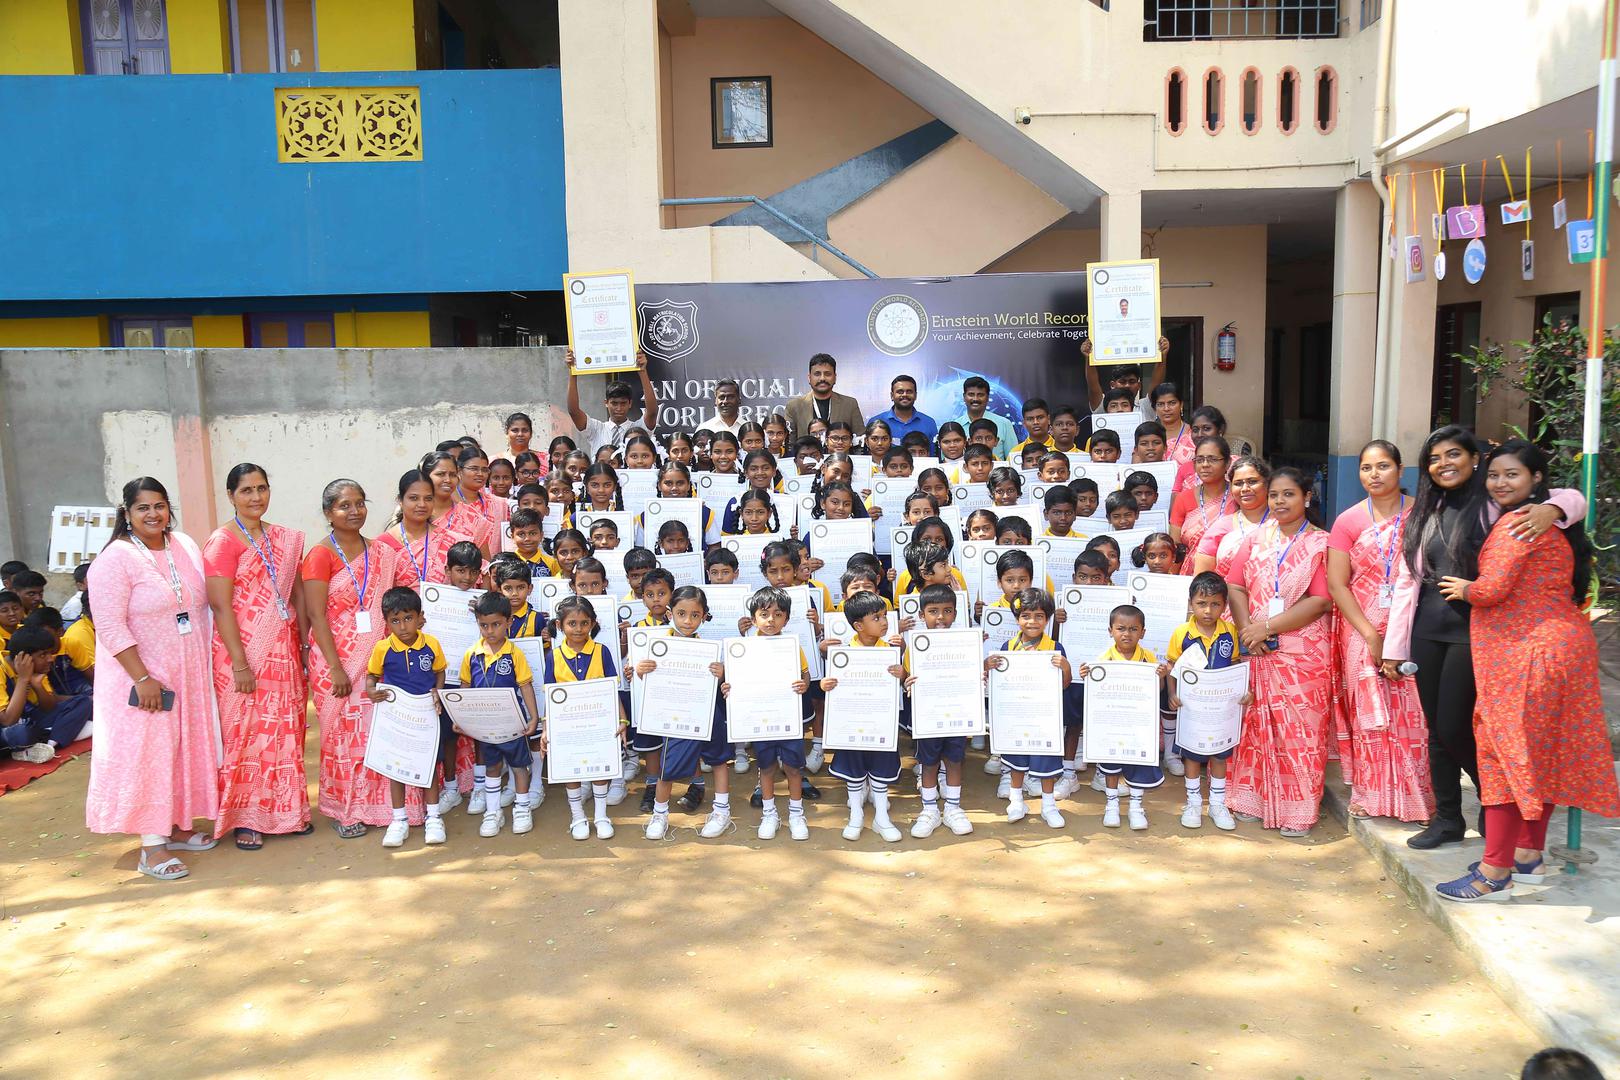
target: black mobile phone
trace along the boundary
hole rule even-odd
[[[172,690],[164,689],[161,693],[161,711],[172,711],[175,701],[175,694]],[[137,688],[132,685],[129,697],[129,705],[133,707],[139,707],[139,697]]]

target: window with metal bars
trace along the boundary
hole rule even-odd
[[[1304,38],[1331,38],[1338,36],[1339,0],[1144,0],[1144,41]]]

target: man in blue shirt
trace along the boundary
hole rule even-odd
[[[917,382],[911,375],[901,374],[891,380],[890,396],[893,407],[888,411],[872,416],[868,422],[883,420],[889,428],[896,446],[909,432],[920,432],[928,438],[931,446],[935,442],[938,426],[935,420],[926,414],[916,411],[914,407],[917,397]]]
[[[991,393],[989,382],[980,376],[972,376],[964,381],[963,388],[964,414],[954,418],[971,436],[971,423],[984,418],[996,426],[998,438],[995,452],[998,460],[1007,460],[1014,446],[1020,439],[1017,425],[1010,419],[987,411]]]

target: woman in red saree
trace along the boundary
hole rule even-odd
[[[1192,462],[1199,483],[1190,489],[1176,491],[1172,503],[1169,518],[1169,534],[1190,553],[1196,552],[1202,539],[1209,529],[1225,515],[1232,513],[1237,508],[1225,475],[1231,463],[1229,447],[1221,436],[1207,436],[1198,439]],[[1195,560],[1191,555],[1182,561],[1182,575],[1193,576]]]
[[[1272,473],[1270,466],[1258,457],[1247,456],[1236,459],[1226,475],[1236,509],[1216,520],[1203,532],[1194,559],[1194,574],[1213,570],[1229,581],[1235,555],[1243,541],[1269,520],[1268,486]]]
[[[322,496],[322,509],[332,531],[311,550],[302,565],[302,576],[313,644],[309,664],[309,680],[321,729],[321,753],[318,806],[344,839],[363,836],[367,825],[385,826],[393,819],[388,779],[365,768],[363,763],[373,705],[364,692],[362,672],[373,648],[388,632],[381,608],[381,597],[390,587],[417,585],[416,571],[394,547],[362,536],[367,515],[365,495],[357,481],[342,479],[327,484]],[[407,788],[407,807],[409,823],[419,826],[426,819],[420,789]]]
[[[1234,814],[1256,820],[1291,837],[1306,836],[1318,817],[1324,779],[1330,699],[1332,655],[1328,614],[1331,608],[1325,573],[1327,535],[1306,519],[1311,492],[1308,479],[1296,468],[1275,469],[1268,484],[1270,521],[1246,535],[1234,556],[1229,582],[1231,610],[1244,654],[1250,658],[1252,704],[1245,711],[1242,734],[1229,767],[1228,805]]]
[[[265,835],[304,835],[312,830],[304,764],[306,683],[300,643],[307,623],[299,568],[304,556],[304,533],[264,521],[271,495],[267,475],[262,467],[246,463],[235,466],[227,475],[227,490],[234,509],[233,521],[214,531],[202,551],[216,633],[212,643],[213,678],[223,742],[220,809],[215,825],[216,839],[233,829],[237,848],[258,851]]]
[[[1355,817],[1389,817],[1404,821],[1427,821],[1436,811],[1428,767],[1427,726],[1413,680],[1403,676],[1391,680],[1382,673],[1383,636],[1389,623],[1405,528],[1413,502],[1400,490],[1401,460],[1398,447],[1377,439],[1361,449],[1358,473],[1367,498],[1338,516],[1328,538],[1327,575],[1329,589],[1339,613],[1335,623],[1336,659],[1346,707],[1348,745],[1341,743],[1340,754],[1345,776],[1352,786],[1349,813]]]
[[[459,477],[455,497],[458,502],[475,508],[484,519],[496,527],[498,536],[499,526],[509,519],[511,506],[506,499],[495,497],[486,489],[491,466],[488,457],[481,449],[470,447],[461,451],[457,459]]]
[[[1597,646],[1589,619],[1582,609],[1592,581],[1592,546],[1581,526],[1549,530],[1527,541],[1514,537],[1511,510],[1547,499],[1547,458],[1538,447],[1516,438],[1495,449],[1487,460],[1486,490],[1501,514],[1480,548],[1478,578],[1444,577],[1438,584],[1444,596],[1470,603],[1470,637],[1477,690],[1474,724],[1485,837],[1485,856],[1458,879],[1436,886],[1443,898],[1464,902],[1506,898],[1515,883],[1540,883],[1545,875],[1543,852],[1548,824],[1555,805],[1574,806],[1605,817],[1620,817],[1620,801],[1600,692]]]
[[[460,469],[456,458],[444,451],[435,451],[424,457],[419,470],[434,484],[434,502],[429,519],[434,529],[458,533],[471,539],[480,549],[486,561],[499,549],[499,529],[482,512],[478,504],[459,501]]]

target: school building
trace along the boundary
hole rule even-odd
[[[260,347],[509,345],[561,340],[560,273],[629,266],[641,282],[757,281],[1078,270],[1094,259],[1160,258],[1173,371],[1271,456],[1315,465],[1339,505],[1354,495],[1354,452],[1376,433],[1413,452],[1434,424],[1451,419],[1488,429],[1524,417],[1524,404],[1500,392],[1483,401],[1455,353],[1471,345],[1529,339],[1543,318],[1585,317],[1590,267],[1571,262],[1553,210],[1561,194],[1570,221],[1591,218],[1589,184],[1603,0],[1018,0],[6,0],[0,4],[0,87],[9,162],[0,173],[0,347]],[[1465,238],[1435,241],[1433,216],[1468,205],[1484,208],[1483,276]],[[1504,224],[1500,204],[1529,195],[1529,223]],[[1236,337],[1230,370],[1218,357],[1224,328]],[[1523,240],[1534,241],[1533,275],[1522,268]]]

